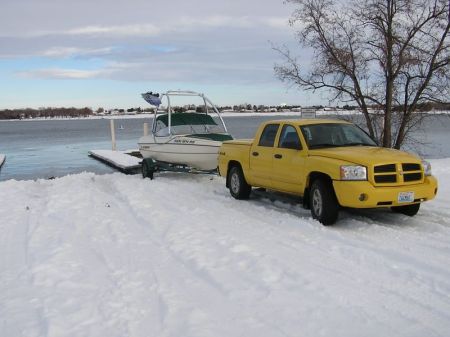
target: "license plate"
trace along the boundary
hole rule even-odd
[[[400,192],[398,195],[398,202],[400,203],[413,202],[414,200],[414,192]]]

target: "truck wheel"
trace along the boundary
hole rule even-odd
[[[332,225],[336,222],[338,215],[339,209],[339,205],[337,200],[332,186],[330,183],[320,179],[316,179],[312,184],[309,195],[310,199],[310,205],[312,217],[320,222],[326,226]]]
[[[392,211],[406,215],[411,217],[417,214],[420,208],[420,203],[416,203],[418,204],[413,204],[402,206],[395,206],[391,207]]]
[[[251,192],[251,186],[247,184],[241,168],[238,166],[234,166],[230,169],[228,177],[229,181],[229,186],[230,194],[236,199],[248,199]]]

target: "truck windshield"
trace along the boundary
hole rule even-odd
[[[315,149],[329,147],[362,146],[377,146],[376,144],[363,130],[352,124],[331,123],[327,124],[317,124],[301,126],[301,130],[309,149]]]

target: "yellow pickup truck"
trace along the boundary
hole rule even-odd
[[[299,120],[280,120],[264,122],[259,128],[254,140],[234,140],[224,142],[219,151],[219,174],[226,178],[226,185],[235,199],[248,199],[253,186],[301,196],[305,207],[311,209],[312,217],[325,225],[331,225],[336,222],[340,207],[367,208],[390,207],[393,211],[413,216],[418,212],[421,202],[433,199],[437,193],[437,181],[431,174],[431,164],[413,155],[397,150],[379,147],[363,130],[351,123],[338,120],[314,119],[303,119]]]

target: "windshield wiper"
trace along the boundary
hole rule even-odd
[[[322,143],[324,144],[319,144],[309,145],[309,149],[315,149],[329,147],[338,147],[342,145],[333,144],[329,143]]]
[[[309,148],[310,149],[316,149],[330,147],[339,147],[358,146],[377,146],[375,145],[366,143],[358,142],[355,142],[351,143],[339,144],[335,144],[327,143],[310,145]]]
[[[341,146],[374,146],[376,145],[366,143],[358,142],[351,142],[353,143],[348,143],[340,145]]]

